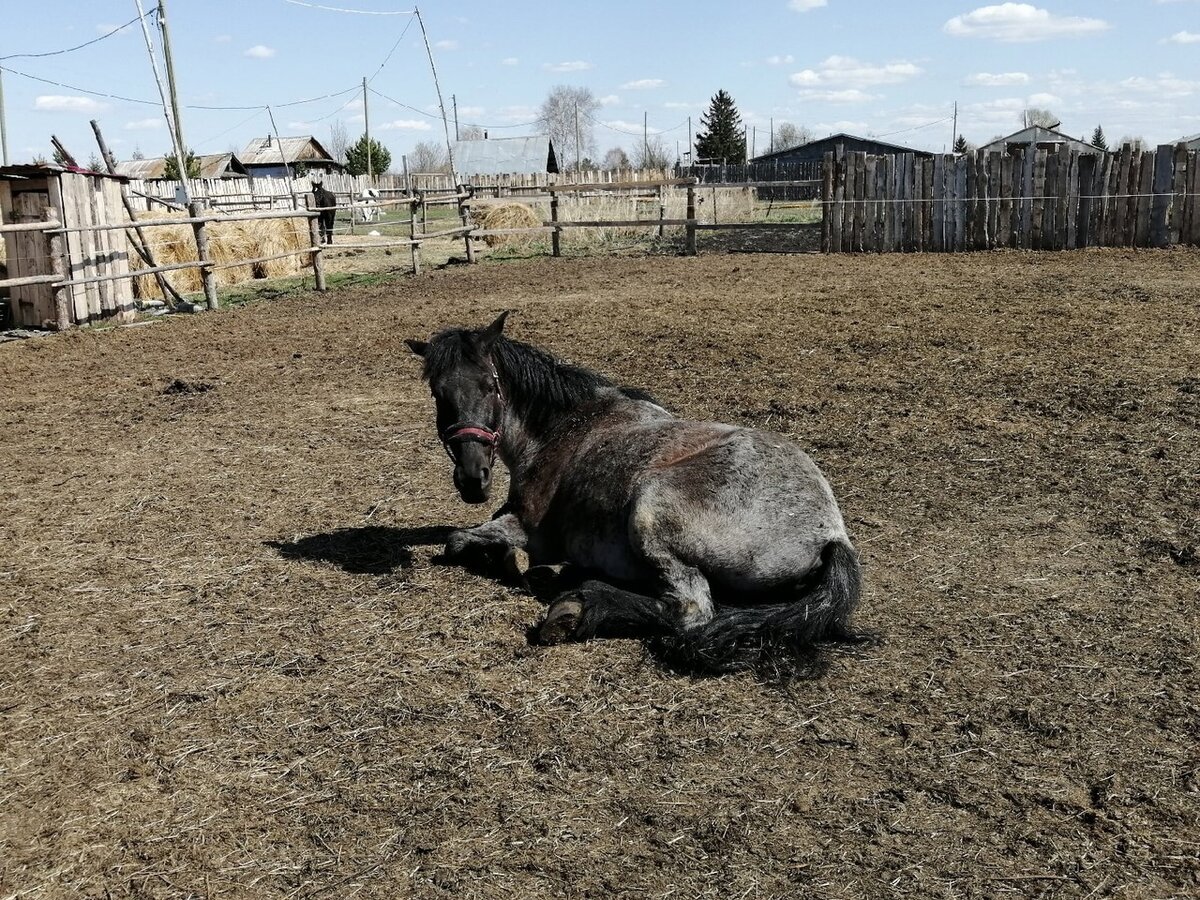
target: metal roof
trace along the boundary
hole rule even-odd
[[[810,149],[822,145],[836,146],[837,144],[852,141],[875,144],[897,154],[912,153],[922,156],[930,156],[929,152],[881,140],[871,137],[865,137],[842,132],[815,139],[798,145],[753,157],[750,161],[754,163],[770,161],[776,158],[794,154],[798,151],[806,148]]]
[[[281,166],[284,160],[290,165],[298,162],[338,164],[324,147],[312,136],[293,137],[280,137],[269,136],[250,141],[237,156],[244,166]]]
[[[200,166],[200,177],[210,179],[247,177],[243,164],[233,153],[200,155],[196,158]],[[156,157],[137,160],[121,161],[117,163],[117,173],[130,178],[145,180],[166,179],[166,157]]]
[[[533,174],[559,171],[550,138],[544,134],[535,136],[459,141],[453,143],[455,166],[459,175],[484,175]]]
[[[1064,145],[1085,153],[1097,154],[1103,152],[1088,142],[1070,136],[1053,129],[1038,125],[1033,125],[983,145],[977,149],[985,151],[1004,151],[1013,145],[1021,146],[1029,144],[1042,145],[1047,144]]]
[[[1200,133],[1182,137],[1170,142],[1173,145],[1184,144],[1191,150],[1200,149]]]
[[[129,180],[121,173],[112,176],[106,172],[98,172],[75,166],[61,166],[51,163],[43,165],[37,164],[18,164],[0,167],[0,179],[8,181],[39,179],[56,176],[65,173],[81,174],[91,176],[116,179],[123,182]]]

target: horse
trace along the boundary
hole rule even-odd
[[[370,223],[375,221],[379,218],[381,210],[379,204],[381,194],[378,189],[366,188],[360,194],[355,209],[357,219],[363,223]]]
[[[533,568],[565,563],[584,576],[554,597],[541,623],[531,630],[531,641],[546,645],[611,637],[638,637],[671,670],[705,676],[749,670],[769,678],[812,677],[822,672],[828,644],[865,642],[873,636],[853,629],[850,620],[861,596],[861,566],[828,480],[805,452],[785,435],[748,428],[676,418],[650,395],[503,335],[507,312],[482,329],[448,328],[426,341],[405,341],[419,357],[435,403],[437,435],[453,465],[453,482],[461,499],[471,505],[488,502],[497,456],[510,473],[508,498],[488,523],[450,533],[444,558],[461,564],[512,562],[523,555]]]
[[[333,232],[336,214],[337,201],[334,193],[324,188],[323,183],[318,181],[312,181],[312,188],[315,204],[315,208],[319,210],[318,217],[322,243],[327,244],[333,244]]]

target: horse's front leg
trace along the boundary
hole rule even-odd
[[[449,561],[465,565],[476,565],[490,568],[503,567],[508,574],[516,576],[523,575],[528,566],[525,550],[529,539],[515,513],[501,511],[495,518],[481,525],[452,532],[448,538],[445,550],[445,558]]]

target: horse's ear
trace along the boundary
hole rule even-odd
[[[425,357],[428,346],[428,342],[410,339],[406,339],[405,342],[412,351],[415,354],[421,357]]]
[[[502,334],[505,323],[510,311],[506,310],[499,315],[496,320],[480,332],[481,341],[485,346],[489,346],[497,340]]]

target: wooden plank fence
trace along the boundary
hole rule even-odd
[[[922,158],[909,153],[877,157],[861,152],[826,155],[822,175],[822,247],[825,252],[956,252],[999,248],[1057,250],[1091,247],[1166,247],[1176,245],[1200,245],[1200,200],[1197,196],[1200,152],[1169,144],[1145,151],[1126,145],[1117,153],[1086,154],[1075,150],[1028,147],[1009,153],[979,151]]]

